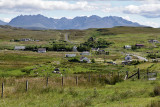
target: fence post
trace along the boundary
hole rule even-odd
[[[137,71],[138,77],[139,80],[140,78],[140,71],[138,67],[138,73]]]
[[[64,84],[64,79],[62,75],[62,88]]]
[[[28,90],[28,80],[26,80],[26,93]]]
[[[47,75],[46,86],[48,86],[48,81],[49,79]]]
[[[148,74],[149,74],[148,68],[147,70],[147,80],[149,78]]]
[[[91,82],[91,77],[89,72],[89,78],[88,76],[89,82]]]
[[[120,75],[119,76],[119,71],[118,74],[118,79]]]
[[[99,74],[99,79],[101,79],[101,74]]]
[[[3,99],[4,89],[4,81],[2,84],[2,92],[1,96]]]
[[[128,71],[126,71],[126,79],[128,79]]]
[[[76,76],[76,84],[78,87],[78,76]]]
[[[112,78],[113,76],[113,71],[112,73]]]

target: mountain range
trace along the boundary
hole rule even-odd
[[[105,17],[101,17],[94,15],[93,15],[89,17],[85,16],[81,17],[76,17],[72,19],[68,19],[64,17],[60,19],[49,18],[39,14],[40,15],[21,15],[14,18],[8,23],[7,23],[0,21],[0,25],[4,25],[5,24],[15,27],[20,27],[30,29],[61,29],[59,30],[68,29],[80,29],[97,28],[111,28],[117,26],[131,26],[138,27],[143,25],[126,20],[121,17],[111,16]]]

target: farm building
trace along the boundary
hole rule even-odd
[[[104,50],[98,50],[98,54],[106,54],[106,51]]]
[[[98,51],[100,49],[98,48],[92,48],[92,51]]]
[[[84,62],[91,63],[90,59],[89,59],[86,57],[81,57],[80,60],[80,62]]]
[[[14,50],[25,50],[26,47],[24,46],[15,46]]]
[[[46,48],[39,48],[38,51],[38,53],[46,53]]]
[[[147,41],[150,43],[160,43],[158,40],[150,39],[152,40]]]
[[[142,44],[136,44],[135,46],[139,48],[144,47],[144,45]]]
[[[65,57],[76,57],[76,54],[65,54]]]
[[[133,47],[129,45],[125,45],[124,48],[127,49],[131,49]]]
[[[86,51],[85,51],[81,53],[79,54],[81,55],[90,55],[90,52]]]
[[[23,38],[19,40],[22,41],[35,41],[29,38]]]

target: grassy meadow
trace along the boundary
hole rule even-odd
[[[7,26],[0,26],[0,83],[4,82],[4,95],[0,101],[0,105],[4,107],[46,107],[50,106],[57,107],[93,107],[91,106],[100,107],[160,107],[160,74],[159,76],[160,68],[160,64],[158,61],[154,62],[149,56],[148,58],[149,53],[159,55],[160,43],[149,43],[148,40],[153,39],[160,41],[160,29],[137,27],[120,27],[100,29],[74,30],[29,30],[14,28]],[[91,36],[97,40],[101,38],[102,39],[112,43],[109,47],[104,49],[105,51],[109,51],[110,55],[98,55],[90,51],[91,55],[85,56],[90,59],[94,59],[96,63],[90,63],[68,62],[70,58],[66,58],[64,54],[76,54],[77,59],[81,58],[80,52],[66,52],[48,51],[45,53],[39,53],[31,51],[15,51],[13,46],[41,46],[41,47],[49,45],[50,46],[52,42],[63,43],[60,41],[65,41],[65,34],[68,34],[69,41],[73,42],[76,46],[87,41]],[[123,65],[121,64],[127,53],[138,55],[146,58],[150,61],[147,62],[139,60],[136,56],[132,59],[140,62],[134,65]],[[136,50],[129,50],[123,49],[124,45],[134,45],[136,44],[144,44],[144,47]],[[138,71],[138,67],[140,70],[140,75],[141,79],[137,79],[137,76],[127,80],[124,80],[127,70],[130,76]],[[158,73],[156,81],[149,81],[147,78],[147,71]],[[25,41],[15,42],[11,40],[21,39],[23,38],[30,38],[40,41],[31,41],[23,42]],[[56,67],[60,69],[60,73],[52,73]],[[29,83],[29,88],[27,92],[25,90],[27,79]],[[62,88],[62,75],[64,79],[64,84]],[[78,85],[76,85],[76,76],[78,76]],[[45,84],[48,76],[48,86]],[[110,64],[107,62],[114,62],[117,64]],[[159,58],[155,59],[159,61]],[[2,90],[0,87],[0,93]]]

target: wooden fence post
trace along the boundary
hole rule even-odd
[[[90,73],[88,78],[89,82],[91,82],[91,78]]]
[[[28,79],[26,82],[26,93],[28,90]]]
[[[99,79],[101,79],[101,74],[99,74]]]
[[[62,75],[62,88],[64,84],[64,79]]]
[[[2,91],[1,96],[3,99],[4,89],[4,81],[2,84]]]
[[[48,86],[48,81],[49,79],[47,75],[46,86]]]
[[[78,87],[78,76],[76,76],[76,84]]]
[[[128,79],[128,71],[126,71],[126,79]]]
[[[140,71],[138,67],[138,73],[137,71],[138,77],[139,80],[140,78]]]

